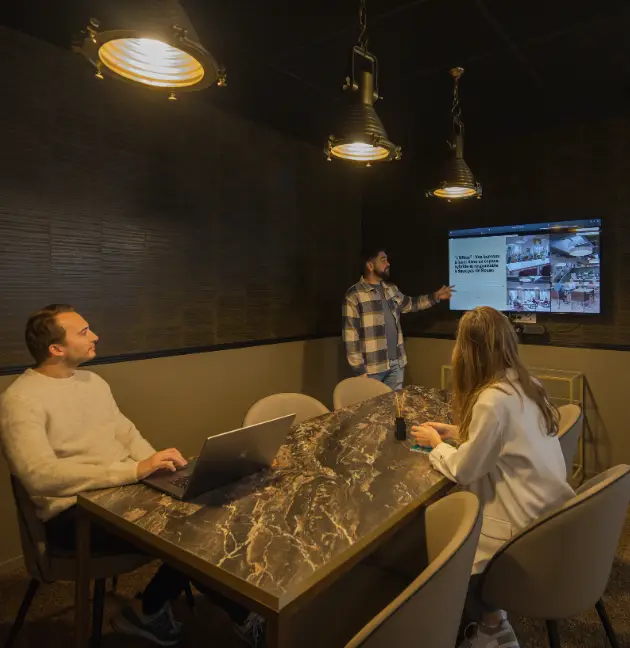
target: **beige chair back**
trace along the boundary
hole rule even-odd
[[[295,413],[294,425],[298,424],[305,420],[329,413],[329,409],[318,400],[308,395],[297,393],[278,393],[266,397],[256,402],[249,410],[245,416],[243,426],[252,425],[290,414]]]
[[[558,435],[566,465],[567,475],[567,479],[573,474],[573,461],[577,451],[578,443],[583,423],[582,411],[580,406],[575,404],[569,404],[558,407],[560,416]]]
[[[462,492],[447,496],[427,508],[425,522],[429,566],[386,608],[373,619],[347,644],[345,648],[416,648],[420,646],[435,648],[454,648],[481,527],[481,509],[477,497],[470,493]]]
[[[26,490],[16,476],[11,476],[11,483],[17,511],[20,537],[25,566],[30,576],[39,582],[50,583],[57,581],[74,581],[77,573],[75,553],[59,552],[51,553],[47,544],[45,526],[36,513],[36,508]],[[95,579],[108,578],[133,571],[151,561],[150,557],[140,554],[129,553],[103,556],[93,555],[90,564],[90,577]]]
[[[630,466],[621,465],[607,471],[584,485],[577,494],[562,507],[541,518],[517,535],[499,550],[487,566],[482,586],[482,597],[488,604],[523,616],[548,620],[561,619],[579,614],[594,606],[601,597],[606,587],[630,501]]]
[[[368,377],[351,377],[340,382],[336,387],[333,394],[333,405],[335,410],[353,405],[360,402],[374,398],[392,391],[390,387],[379,381]]]

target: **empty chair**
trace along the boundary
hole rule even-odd
[[[333,405],[335,410],[355,404],[381,395],[392,391],[390,387],[381,382],[371,378],[365,377],[352,377],[341,381],[336,387],[333,394]]]
[[[263,398],[251,406],[244,419],[243,425],[247,426],[256,424],[290,414],[295,413],[294,424],[298,424],[307,419],[313,418],[331,412],[328,408],[315,398],[304,394],[296,393],[278,393]]]
[[[560,641],[557,620],[577,615],[595,606],[613,648],[619,646],[603,605],[602,596],[607,584],[630,501],[630,466],[620,465],[603,473],[580,488],[577,495],[560,508],[539,519],[504,545],[490,561],[484,573],[480,589],[482,598],[488,605],[521,616],[546,620],[551,648],[560,648]]]
[[[47,545],[45,526],[36,514],[34,505],[28,494],[17,478],[11,477],[12,487],[16,505],[21,542],[25,566],[31,578],[27,591],[3,648],[11,648],[20,630],[40,584],[58,581],[74,581],[76,577],[77,565],[75,554],[70,552],[52,552]],[[90,574],[94,584],[92,646],[98,646],[100,642],[104,605],[105,578],[114,578],[121,574],[131,572],[151,561],[150,557],[137,554],[122,554],[105,556],[93,555],[90,561]]]
[[[559,407],[558,410],[560,415],[558,436],[567,467],[567,480],[571,477],[573,470],[573,460],[577,451],[578,443],[582,426],[582,411],[580,406],[575,404],[568,404]]]
[[[425,514],[426,550],[429,564],[400,594],[351,639],[345,648],[416,648],[420,646],[435,648],[453,648],[455,644],[481,527],[481,508],[476,496],[465,491],[448,496],[429,506]],[[366,565],[365,569],[375,569]]]

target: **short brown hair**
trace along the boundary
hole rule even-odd
[[[362,267],[361,269],[363,273],[366,269],[367,263],[373,261],[378,258],[381,252],[387,254],[385,247],[374,247],[364,246],[362,251],[361,260]]]
[[[26,344],[37,365],[42,363],[50,356],[49,346],[53,344],[60,344],[64,342],[66,337],[66,332],[62,326],[57,322],[57,316],[62,313],[75,312],[74,306],[66,304],[51,304],[39,310],[30,316],[27,322],[25,332],[25,338]]]

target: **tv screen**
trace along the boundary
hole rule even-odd
[[[449,252],[450,284],[457,286],[450,304],[451,310],[465,311],[483,305],[510,312],[566,313],[600,314],[600,243],[601,219],[571,221],[457,230],[449,231]]]

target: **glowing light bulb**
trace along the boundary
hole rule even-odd
[[[434,191],[434,195],[438,197],[451,198],[462,198],[474,196],[477,193],[475,188],[452,186],[447,186],[438,189]]]
[[[336,157],[349,160],[368,162],[366,161],[379,161],[385,159],[389,156],[389,151],[383,147],[361,142],[352,142],[354,143],[343,144],[333,147],[331,153]]]
[[[171,87],[180,88],[194,85],[200,82],[204,76],[204,68],[198,60],[187,52],[155,39],[145,38],[122,38],[108,41],[99,48],[99,58],[110,70],[127,79],[147,85],[158,87]]]

